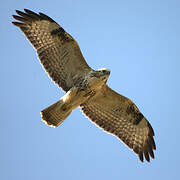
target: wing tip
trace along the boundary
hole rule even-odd
[[[36,13],[30,10],[25,8],[24,11],[24,12],[19,10],[15,10],[15,13],[16,11],[17,15],[12,15],[14,19],[18,20],[18,21],[22,22],[26,21],[26,23],[40,20],[46,20],[50,22],[56,23],[57,24],[54,20],[45,14],[40,12],[39,13],[39,14]],[[13,23],[14,25],[19,26],[19,22],[17,23]],[[18,15],[20,16],[17,16]]]
[[[154,143],[154,139],[152,144],[149,140],[150,138],[148,139],[147,140],[145,144],[140,150],[137,148],[133,148],[133,151],[138,154],[140,161],[143,162],[145,156],[146,161],[149,162],[150,162],[150,156],[153,160],[155,158],[153,150],[155,150]],[[153,138],[151,136],[152,140]]]
[[[141,162],[143,163],[144,160],[143,155],[144,154],[140,153],[138,155]]]
[[[19,27],[23,25],[23,23],[12,21],[11,23],[14,25]]]
[[[139,159],[142,163],[144,160],[144,159],[148,162],[150,162],[151,158],[153,159],[155,158],[154,153],[155,152],[153,152],[156,148],[154,140],[152,136],[148,135],[148,137],[142,146],[140,146],[134,145],[132,149],[139,157]]]

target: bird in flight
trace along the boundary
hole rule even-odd
[[[66,93],[61,99],[52,105],[41,111],[42,120],[48,125],[54,127],[59,126],[70,114],[74,109],[80,106],[83,113],[94,123],[105,131],[116,136],[138,155],[140,160],[143,162],[144,157],[149,163],[150,157],[154,159],[154,151],[156,147],[153,136],[154,136],[154,132],[150,124],[136,106],[131,100],[119,94],[110,88],[106,83],[110,74],[110,70],[105,68],[94,70],[87,64],[82,54],[78,44],[73,37],[69,34],[51,18],[42,13],[37,14],[25,8],[23,12],[16,10],[17,15],[13,15],[14,19],[18,20],[18,22],[12,22],[15,26],[19,27],[36,50],[38,56],[42,65],[50,77],[57,85],[63,89]]]

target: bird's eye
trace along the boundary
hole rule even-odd
[[[101,71],[104,73],[107,71],[105,70]]]

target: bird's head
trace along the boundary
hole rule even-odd
[[[106,68],[101,68],[102,69],[98,69],[96,72],[98,73],[99,77],[99,78],[105,82],[106,82],[110,74],[110,70]]]

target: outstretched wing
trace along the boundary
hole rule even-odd
[[[154,154],[153,152],[156,148],[155,143],[153,138],[154,132],[150,124],[138,109],[134,103],[126,97],[122,96],[111,89],[105,84],[100,93],[96,95],[90,99],[85,103],[81,105],[82,110],[86,116],[87,116],[97,125],[102,128],[106,131],[113,134],[121,139],[129,148],[133,149],[133,151],[139,155],[139,159],[143,162],[143,155],[148,162],[150,161],[149,155],[154,159]]]
[[[86,72],[90,70],[90,68],[84,59],[79,47],[76,41],[60,26],[52,19],[46,15],[42,13],[37,14],[29,10],[25,9],[25,13],[20,11],[16,11],[19,16],[13,15],[14,18],[21,22],[11,22],[20,28],[37,51],[40,61],[49,75],[55,83],[57,83],[63,90],[68,91],[72,87],[74,82],[81,76]]]

